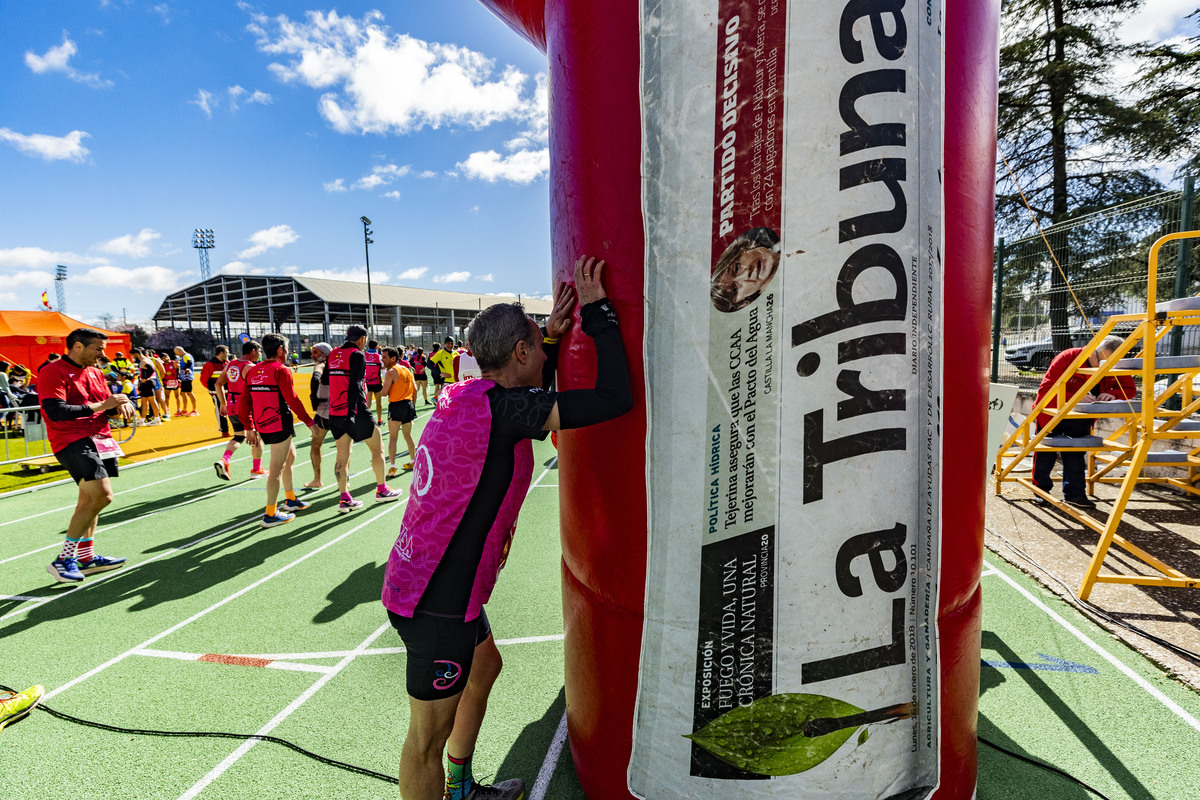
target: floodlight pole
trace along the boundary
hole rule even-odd
[[[215,237],[213,229],[195,229],[193,234],[192,245],[199,253],[201,272],[201,281],[207,281],[211,275],[211,269],[208,251],[215,247]]]
[[[375,335],[373,327],[374,322],[373,317],[373,308],[371,284],[369,264],[369,245],[374,241],[370,238],[373,233],[368,226],[372,224],[371,220],[365,216],[361,216],[361,220],[364,228],[364,245],[366,265],[366,271],[368,295],[368,310],[367,327],[373,338]]]
[[[55,283],[57,307],[59,313],[66,313],[65,296],[65,282],[67,278],[67,267],[63,265],[56,265]]]

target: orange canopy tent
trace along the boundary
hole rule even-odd
[[[51,311],[0,311],[0,359],[11,364],[21,364],[32,372],[52,353],[64,354],[66,350],[66,337],[75,329],[89,326],[62,313]],[[117,351],[129,355],[130,341],[128,334],[98,329],[109,336],[105,353],[111,359]]]

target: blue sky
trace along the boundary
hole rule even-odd
[[[199,280],[199,261],[190,239],[194,228],[214,228],[213,272],[308,275],[363,280],[364,274],[362,215],[373,219],[372,281],[479,292],[544,295],[550,292],[545,58],[474,0],[401,0],[315,5],[275,2],[94,0],[41,2],[4,2],[0,19],[0,308],[33,309],[52,286],[55,264],[68,265],[66,312],[92,323],[104,314],[144,323],[168,292]],[[1152,0],[1124,27],[1127,38],[1160,40],[1196,31],[1184,18],[1198,0]]]
[[[170,291],[199,280],[199,260],[190,238],[197,226],[214,230],[213,272],[295,274],[363,280],[365,275],[361,215],[372,219],[371,280],[475,292],[541,295],[550,292],[544,57],[474,0],[421,0],[312,6],[278,2],[149,3],[136,0],[86,0],[50,3],[3,3],[0,24],[0,308],[34,309],[47,288],[53,304],[55,264],[68,265],[66,311],[89,322],[106,313],[143,322]]]

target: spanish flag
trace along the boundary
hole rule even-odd
[[[48,292],[43,291],[41,297],[43,308],[47,310],[51,310],[51,306],[48,299]]]

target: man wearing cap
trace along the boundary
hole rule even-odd
[[[349,493],[348,480],[348,466],[353,442],[366,442],[371,454],[372,467],[376,478],[375,502],[390,502],[399,499],[401,492],[388,487],[385,482],[385,466],[382,451],[382,436],[369,411],[366,381],[366,360],[363,349],[367,341],[366,328],[352,324],[347,330],[346,342],[330,352],[320,383],[329,389],[329,429],[337,445],[335,472],[340,493],[338,513],[346,513],[362,506],[362,501],[355,500]]]

